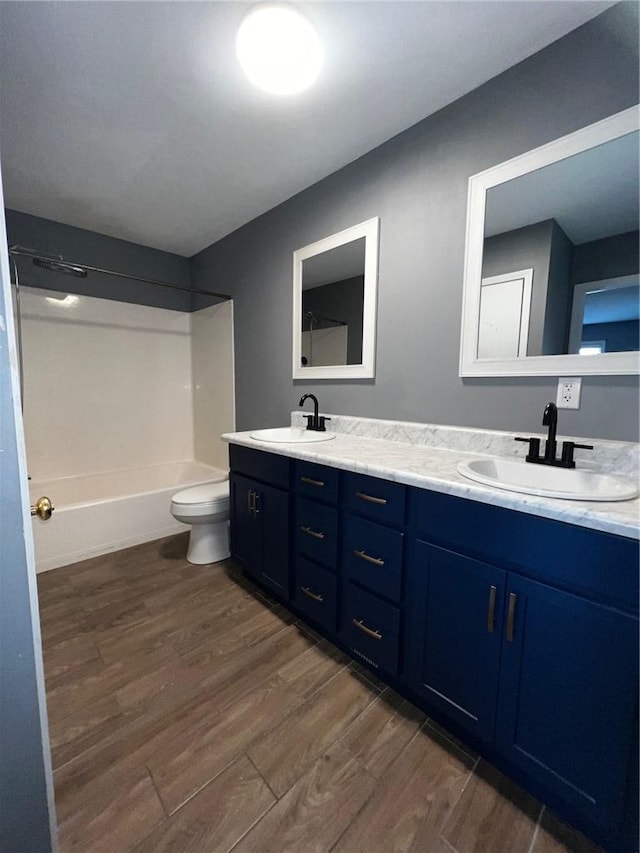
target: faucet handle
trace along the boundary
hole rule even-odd
[[[561,466],[569,468],[575,468],[575,462],[573,458],[574,449],[585,449],[592,450],[594,449],[593,445],[580,444],[570,441],[564,441],[562,447]]]
[[[530,462],[537,462],[540,458],[540,438],[534,437],[527,438],[521,437],[515,437],[514,441],[525,442],[529,444],[529,449],[525,461]]]

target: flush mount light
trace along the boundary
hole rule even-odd
[[[323,49],[317,34],[307,19],[295,9],[286,6],[264,5],[254,9],[245,17],[239,29],[236,41],[236,50],[241,66],[251,81],[260,88],[274,94],[292,94],[303,90],[313,83],[319,72],[323,57]]]
[[[69,307],[77,305],[79,301],[79,297],[77,295],[67,294],[68,295],[57,297],[48,296],[44,298],[49,302],[49,303],[64,307]]]

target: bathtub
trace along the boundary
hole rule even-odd
[[[187,526],[175,520],[170,511],[171,496],[177,491],[193,485],[227,480],[227,472],[199,462],[178,462],[156,466],[47,480],[32,480],[29,485],[32,504],[43,494],[50,498],[55,509],[50,521],[32,518],[37,571],[41,572],[120,549],[188,530]]]

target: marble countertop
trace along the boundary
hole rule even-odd
[[[337,433],[335,439],[311,444],[279,443],[268,443],[251,438],[251,432],[239,432],[222,435],[224,441],[263,451],[325,465],[435,491],[632,538],[640,539],[640,498],[616,502],[575,501],[534,496],[483,485],[465,478],[455,469],[459,461],[485,457],[488,453],[476,453],[455,449],[414,444],[398,441]]]

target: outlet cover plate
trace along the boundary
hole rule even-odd
[[[580,409],[581,377],[560,377],[558,381],[556,405],[560,409]]]

